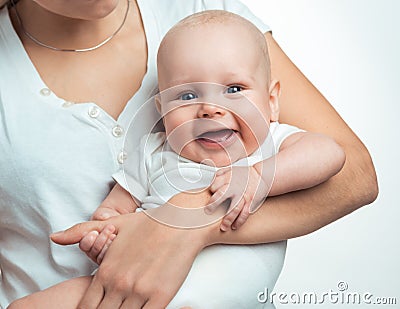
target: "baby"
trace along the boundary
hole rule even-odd
[[[327,180],[341,170],[345,159],[344,152],[331,138],[318,134],[306,132],[291,126],[278,123],[280,86],[278,81],[271,80],[267,45],[262,33],[248,21],[234,14],[223,11],[206,11],[185,18],[168,32],[161,43],[158,54],[158,78],[160,91],[155,100],[163,121],[165,132],[151,133],[142,138],[140,145],[128,157],[124,171],[113,176],[119,182],[96,212],[96,217],[115,215],[141,208],[154,218],[168,225],[187,228],[199,227],[222,218],[221,230],[238,229],[246,220],[251,212],[256,211],[266,197],[311,187]],[[50,308],[75,308],[90,283],[90,276],[70,280],[23,298],[13,303],[10,308],[25,308],[29,307]],[[166,202],[180,192],[198,192],[206,190],[212,196],[205,208],[181,208]],[[114,236],[108,229],[99,235],[101,245],[97,257],[99,263]],[[134,208],[128,199],[127,201],[125,189],[134,197]],[[114,209],[109,205],[119,205],[119,209]]]

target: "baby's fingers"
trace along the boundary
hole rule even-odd
[[[106,220],[112,217],[120,215],[120,213],[114,209],[113,209],[109,207],[100,205],[93,214],[91,218],[91,220],[99,220],[101,221]]]
[[[215,211],[217,207],[221,205],[225,200],[229,198],[229,195],[227,195],[227,190],[229,186],[228,184],[225,184],[215,192],[213,194],[210,198],[207,205],[206,204],[205,211],[206,213],[211,214]]]
[[[221,187],[225,186],[225,185],[230,183],[231,177],[231,170],[229,169],[222,169],[218,171],[217,171],[215,175],[215,177],[211,185],[210,186],[210,191],[214,193],[215,192],[221,189]]]
[[[79,248],[87,254],[88,254],[97,238],[99,234],[99,232],[95,230],[90,232],[81,239],[79,243]]]
[[[112,225],[107,225],[100,233],[96,239],[93,245],[90,250],[87,254],[93,261],[97,262],[98,258],[99,255],[107,243],[108,240],[115,231],[115,227]]]
[[[100,264],[102,261],[106,252],[114,239],[115,239],[116,235],[117,234],[111,234],[107,240],[101,251],[98,255],[97,258],[97,264]]]
[[[230,211],[229,211],[227,215],[225,215],[221,223],[220,227],[221,231],[227,231],[232,225],[235,220],[240,214],[244,205],[244,200],[240,200],[234,208]]]
[[[245,223],[248,218],[250,214],[250,204],[245,202],[242,210],[240,214],[232,225],[232,229],[234,230],[238,229]]]

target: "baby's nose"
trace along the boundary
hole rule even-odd
[[[218,106],[213,104],[201,103],[200,105],[199,103],[198,116],[200,118],[211,118],[224,116],[226,112],[224,109]]]

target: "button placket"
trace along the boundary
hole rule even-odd
[[[93,120],[91,121],[96,121],[98,126],[99,124],[103,131],[104,129],[108,131],[111,137],[110,141],[112,146],[116,161],[119,165],[123,164],[127,157],[127,153],[124,151],[123,146],[124,141],[123,137],[125,133],[125,131],[123,127],[116,123],[116,121],[110,117],[104,112],[103,112],[101,108],[94,104],[89,107],[86,111],[88,116]]]
[[[111,132],[112,137],[113,135],[114,141],[114,149],[120,149],[120,150],[116,152],[116,161],[121,165],[124,163],[127,157],[127,154],[123,147],[124,145],[124,141],[123,137],[125,133],[124,128],[119,125],[120,124],[116,124],[112,127]]]

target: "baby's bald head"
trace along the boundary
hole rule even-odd
[[[270,63],[267,44],[263,33],[252,23],[246,19],[236,14],[221,10],[209,10],[193,14],[187,17],[182,20],[169,30],[161,42],[157,60],[159,69],[166,65],[165,61],[166,57],[170,56],[171,52],[174,48],[178,48],[183,45],[176,43],[184,33],[191,33],[193,40],[201,39],[204,44],[212,44],[216,42],[209,38],[213,35],[227,35],[231,36],[229,39],[243,45],[249,49],[253,49],[255,53],[254,56],[258,58],[260,65],[265,71],[267,81],[270,81]],[[187,43],[187,52],[190,53],[190,40]],[[221,46],[215,46],[215,54]],[[246,59],[242,59],[239,61],[246,61]],[[223,42],[223,38],[219,41]]]

